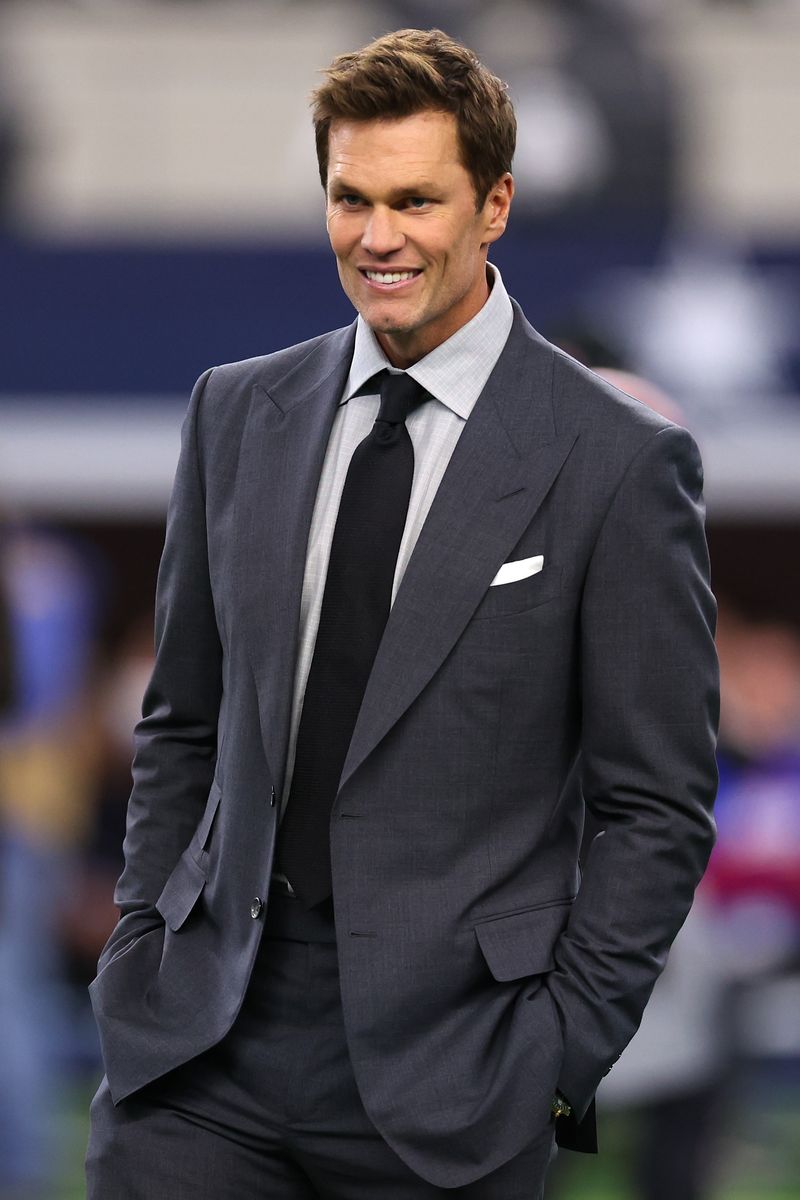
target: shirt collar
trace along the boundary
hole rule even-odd
[[[498,268],[487,262],[487,271],[493,283],[487,301],[475,316],[447,340],[409,368],[408,373],[431,395],[464,419],[469,416],[504,347],[513,323],[513,309]],[[379,370],[392,368],[371,328],[358,316],[353,357],[342,401],[350,400]]]

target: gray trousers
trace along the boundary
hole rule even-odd
[[[87,1161],[87,1200],[320,1200],[421,1200],[441,1196],[472,1200],[541,1200],[545,1174],[554,1150],[552,1126],[512,1161],[469,1186],[441,1190],[418,1177],[384,1141],[364,1111],[350,1064],[342,1017],[334,926],[331,909],[304,913],[297,901],[275,892],[271,894],[262,944],[242,1010],[228,1036],[215,1047],[114,1106],[104,1079],[93,1102]]]

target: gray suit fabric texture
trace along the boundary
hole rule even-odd
[[[509,340],[458,441],[403,578],[369,679],[330,818],[331,861],[343,1015],[352,1066],[365,1109],[384,1139],[420,1178],[443,1188],[464,1186],[500,1167],[545,1128],[557,1086],[575,1107],[561,1144],[587,1115],[596,1089],[633,1034],[712,850],[718,682],[699,455],[691,435],[613,388],[539,337],[516,307]],[[139,725],[122,874],[115,894],[121,913],[91,988],[111,1096],[116,1103],[221,1041],[241,1009],[261,939],[284,775],[306,542],[327,439],[352,356],[353,326],[268,356],[211,369],[197,382],[186,419],[158,584],[155,665]],[[503,563],[543,554],[543,570],[514,583],[489,586]],[[577,866],[585,805],[603,826],[580,873]]]
[[[245,1001],[229,1034],[214,1047],[114,1106],[104,1080],[92,1105],[92,1128],[87,1157],[87,1200],[295,1200],[457,1200],[542,1200],[546,1172],[554,1149],[554,1126],[532,1132],[530,1145],[498,1169],[463,1187],[442,1189],[419,1178],[382,1139],[365,1112],[352,1071],[341,1006],[337,950],[332,905],[305,911],[296,899],[273,892]]]

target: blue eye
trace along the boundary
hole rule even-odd
[[[409,197],[409,203],[412,208],[419,208],[423,207],[429,203],[427,199],[423,197]]]

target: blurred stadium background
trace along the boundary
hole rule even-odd
[[[115,915],[110,894],[119,871],[131,735],[150,661],[153,587],[182,414],[192,382],[206,366],[271,350],[351,320],[328,249],[306,100],[317,70],[333,56],[393,27],[437,25],[470,43],[510,86],[519,116],[518,193],[510,230],[493,257],[537,328],[592,366],[625,372],[623,386],[692,427],[703,448],[723,679],[719,844],[640,1032],[600,1092],[601,1160],[560,1157],[549,1194],[568,1200],[784,1200],[800,1197],[800,604],[800,3],[796,0],[408,0],[368,3],[323,0],[5,0],[0,3],[0,974],[0,1200],[79,1198],[88,1101],[99,1077],[98,1052],[85,989]]]

